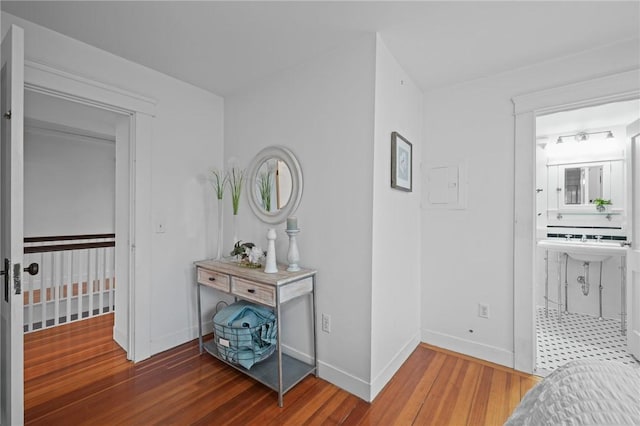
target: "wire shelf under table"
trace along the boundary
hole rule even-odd
[[[231,363],[221,358],[214,340],[209,340],[202,345],[205,351],[226,364],[238,370],[274,390],[278,393],[278,382],[277,353],[262,361],[253,365],[251,369],[246,369],[242,366]],[[306,363],[290,356],[282,352],[282,366],[283,386],[282,393],[284,394],[308,375],[315,372],[315,366]]]

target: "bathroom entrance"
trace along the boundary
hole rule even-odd
[[[630,124],[640,119],[640,100],[634,99],[536,116],[535,178],[536,200],[533,300],[535,315],[535,351],[534,372],[543,376],[569,361],[579,359],[602,359],[632,364],[639,363],[627,349],[629,310],[633,308],[627,281],[627,245],[631,241],[633,201],[631,184],[633,167],[627,130]]]

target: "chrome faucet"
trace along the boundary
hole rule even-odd
[[[581,242],[585,242],[587,241],[587,237],[586,234],[583,234],[581,238]]]
[[[596,235],[595,237],[598,243],[599,242],[602,240],[603,236],[601,235]]]
[[[570,241],[573,236],[572,234],[566,234],[565,236],[567,241]]]

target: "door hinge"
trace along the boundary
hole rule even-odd
[[[9,111],[5,112],[3,116],[7,119],[9,119],[10,121],[12,114],[10,109]]]
[[[13,274],[14,288],[15,294],[18,295],[22,293],[21,288],[21,279],[22,273],[21,264],[17,262],[14,266]]]

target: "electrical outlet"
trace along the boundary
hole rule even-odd
[[[482,318],[489,318],[489,305],[487,304],[478,303],[478,316]]]
[[[322,316],[322,331],[329,333],[331,332],[331,316],[323,313]]]

